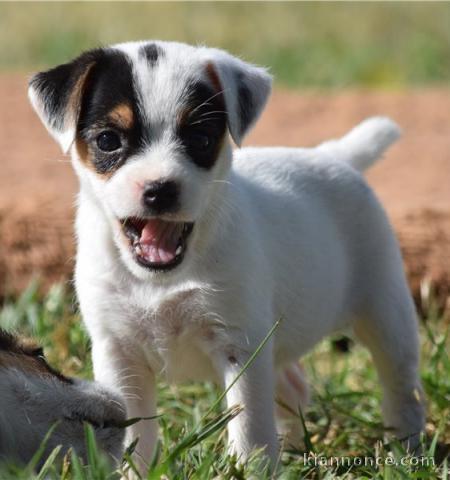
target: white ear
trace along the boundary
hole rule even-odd
[[[33,107],[51,135],[57,140],[66,154],[75,139],[77,123],[86,82],[89,72],[101,53],[101,50],[94,50],[83,54],[71,62],[56,67],[47,71],[38,73],[33,76],[29,83],[28,96]]]
[[[210,57],[210,63],[217,74],[224,98],[228,119],[228,127],[231,135],[236,145],[240,146],[243,138],[254,124],[263,110],[271,91],[272,78],[264,68],[258,67],[245,62],[221,50],[207,49]]]

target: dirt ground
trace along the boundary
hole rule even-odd
[[[369,182],[380,197],[396,229],[405,259],[405,267],[416,298],[425,292],[427,285],[433,285],[443,303],[450,293],[450,89],[443,88],[397,92],[347,91],[332,93],[276,91],[256,128],[250,135],[246,144],[263,145],[309,146],[328,138],[340,135],[367,116],[379,114],[389,115],[401,125],[404,136],[368,174]],[[1,154],[0,211],[0,296],[22,290],[35,274],[41,277],[44,288],[52,282],[71,279],[74,258],[73,217],[77,183],[67,157],[63,156],[32,111],[26,99],[26,76],[2,74],[0,78],[0,150]]]

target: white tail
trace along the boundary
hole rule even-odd
[[[387,117],[371,117],[362,122],[355,127],[347,134],[339,139],[326,142],[318,147],[328,151],[341,160],[348,163],[357,170],[363,172],[378,160],[385,150],[400,137],[401,131],[397,124]]]

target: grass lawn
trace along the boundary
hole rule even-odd
[[[21,3],[0,3],[0,44],[8,46],[0,50],[0,70],[31,70],[48,67],[67,61],[85,49],[124,41],[154,38],[180,41],[224,48],[249,61],[269,66],[279,84],[291,86],[328,87],[337,88],[356,85],[370,87],[398,87],[436,83],[448,84],[450,80],[450,3],[446,2],[175,2],[25,2]]]
[[[431,300],[426,318],[421,319],[422,359],[422,378],[428,401],[427,442],[426,452],[429,456],[419,464],[417,459],[405,457],[400,446],[394,443],[385,446],[378,440],[382,435],[380,412],[380,391],[368,353],[358,345],[352,346],[350,354],[343,354],[333,348],[329,339],[323,342],[304,360],[313,391],[313,400],[303,416],[306,426],[305,443],[302,450],[285,452],[280,460],[275,479],[332,479],[336,478],[373,479],[448,478],[449,462],[445,459],[445,444],[450,444],[450,395],[449,320],[438,314]],[[177,387],[159,383],[160,448],[148,479],[220,479],[271,478],[258,470],[258,457],[244,467],[237,466],[235,459],[226,455],[224,447],[226,421],[236,412],[223,412],[217,402],[220,392],[210,384],[188,384]],[[89,341],[80,321],[72,295],[59,286],[55,286],[44,299],[38,300],[35,285],[31,285],[18,299],[4,303],[0,316],[0,323],[4,328],[17,330],[40,338],[51,363],[67,374],[91,378]],[[74,455],[68,455],[62,464],[50,459],[39,473],[32,473],[31,468],[4,465],[0,471],[0,479],[82,479],[97,480],[121,477],[96,450],[91,441],[89,465],[82,465]],[[340,465],[324,465],[326,458],[344,457]],[[378,466],[369,458],[379,457]]]

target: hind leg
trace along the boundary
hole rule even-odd
[[[290,447],[299,447],[303,439],[303,430],[301,420],[299,414],[299,407],[303,414],[309,401],[309,390],[303,367],[297,362],[284,366],[277,374],[276,396],[277,404],[276,408],[277,426],[278,433],[283,437],[285,446]]]
[[[423,431],[425,420],[424,398],[419,377],[419,344],[417,319],[414,307],[408,289],[403,281],[386,291],[387,281],[382,292],[379,290],[372,296],[376,297],[366,312],[354,325],[354,329],[357,336],[370,350],[383,388],[384,397],[382,406],[385,426],[391,429],[398,439],[403,440],[405,445],[412,449],[418,446],[421,431]]]

